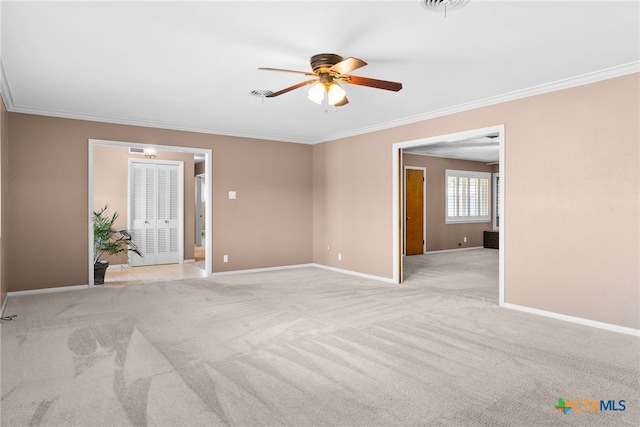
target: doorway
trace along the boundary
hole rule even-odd
[[[176,161],[164,161],[129,158],[128,229],[132,231],[133,239],[143,256],[131,253],[129,257],[129,264],[133,267],[166,264],[184,263],[184,235],[182,226],[184,214],[184,163]]]
[[[88,162],[89,166],[88,183],[88,213],[87,217],[88,237],[88,281],[89,287],[94,287],[93,266],[93,228],[91,219],[94,208],[94,182],[95,178],[94,161],[95,152],[101,147],[114,147],[127,148],[131,150],[160,150],[168,152],[187,154],[199,159],[204,163],[203,176],[207,178],[207,182],[211,182],[212,170],[212,150],[200,148],[163,145],[155,145],[131,142],[90,139],[88,141]],[[206,240],[204,265],[200,264],[200,266],[204,271],[204,276],[207,277],[211,276],[213,272],[213,261],[212,257],[213,249],[213,243],[211,238]],[[212,207],[211,203],[206,203],[204,211],[204,222],[205,226],[208,230],[212,230]],[[182,222],[178,227],[182,227],[184,237],[184,216]],[[125,186],[126,184],[126,169],[122,172],[125,177]],[[184,251],[184,244],[178,247]],[[144,268],[155,268],[153,267],[141,267]],[[121,191],[126,191],[126,187]],[[120,211],[124,211],[124,206]]]
[[[426,197],[426,168],[410,166],[404,166],[404,205],[405,213],[404,218],[405,226],[404,231],[405,241],[404,250],[406,256],[424,254],[426,246],[426,209],[425,205]]]
[[[434,145],[444,142],[468,141],[472,139],[490,135],[499,144],[499,158],[501,183],[506,182],[506,171],[504,143],[505,125],[498,125],[488,127],[408,141],[392,144],[392,163],[393,197],[394,205],[392,215],[393,249],[393,281],[398,284],[402,283],[403,253],[402,249],[405,244],[405,221],[401,220],[404,214],[403,195],[404,168],[402,157],[404,149],[430,145]],[[498,301],[500,306],[504,305],[505,285],[505,223],[505,185],[499,185],[497,199],[499,203],[498,207],[500,214],[501,224],[499,236],[499,242]]]

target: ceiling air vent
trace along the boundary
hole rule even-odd
[[[270,90],[253,90],[249,93],[253,96],[260,97],[265,97],[270,95],[274,93]]]
[[[446,16],[446,11],[454,10],[464,6],[469,3],[470,0],[421,0],[420,2],[421,6],[427,10],[434,12],[444,12]]]

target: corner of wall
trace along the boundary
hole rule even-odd
[[[7,153],[8,149],[8,113],[2,96],[0,96],[0,307],[4,307],[7,292],[6,251],[5,249],[6,241],[3,236],[3,230],[6,230],[6,195],[8,171],[7,169],[8,163]]]

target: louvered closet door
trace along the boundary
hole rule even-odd
[[[156,249],[157,259],[156,263],[160,264],[175,263],[179,263],[178,243],[179,245],[178,226],[178,199],[179,195],[178,178],[178,167],[171,165],[157,165],[157,244]]]
[[[179,166],[171,165],[131,162],[130,215],[134,241],[144,256],[142,257],[130,252],[130,265],[135,266],[174,263],[179,263],[179,198],[181,194],[179,184]]]

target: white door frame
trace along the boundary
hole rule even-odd
[[[195,219],[194,217],[195,225],[195,246],[202,246],[202,219],[201,215],[202,193],[202,181],[203,175],[199,174],[195,176],[196,183],[195,187],[196,191],[195,200]],[[206,179],[205,184],[206,186]]]
[[[403,216],[402,214],[403,221],[403,225],[406,218],[406,170],[421,170],[423,173],[423,219],[422,217],[423,225],[423,245],[422,243],[423,251],[422,249],[423,255],[426,251],[426,194],[427,196],[426,187],[426,171],[427,171],[426,167],[410,166],[404,165],[403,170]],[[406,228],[407,227],[403,226],[403,232],[404,236],[403,243],[403,255],[406,255]]]
[[[93,243],[93,228],[91,219],[93,214],[93,207],[94,167],[94,148],[96,145],[117,147],[150,148],[158,150],[179,152],[204,155],[205,161],[205,176],[206,182],[212,183],[212,150],[200,148],[172,146],[108,140],[92,139],[88,139],[88,212],[87,216],[88,222],[88,251],[89,255],[88,264],[88,284],[90,288],[94,286],[93,263],[94,250]],[[213,238],[206,239],[205,256],[205,277],[211,277],[213,273]],[[205,222],[207,230],[212,230],[213,219],[212,210],[212,203],[207,202],[205,212]],[[208,191],[212,190],[211,184]]]
[[[138,158],[128,158],[127,209],[127,226],[129,230],[133,229],[133,219],[131,215],[132,209],[132,195],[131,191],[132,185],[132,165],[136,163],[177,166],[178,168],[178,186],[179,190],[178,201],[178,263],[183,265],[184,261],[184,199],[184,161],[148,159]],[[153,266],[158,264],[141,264]]]
[[[445,141],[460,141],[492,133],[498,133],[501,184],[499,190],[499,198],[501,218],[501,224],[499,236],[499,305],[503,306],[505,302],[505,248],[506,216],[504,201],[505,197],[506,170],[504,145],[505,141],[505,126],[503,124],[483,128],[419,139],[395,143],[392,146],[392,207],[393,257],[393,283],[400,283],[402,261],[400,251],[401,232],[404,228],[401,218],[402,209],[399,191],[400,164],[403,149],[427,145]]]

